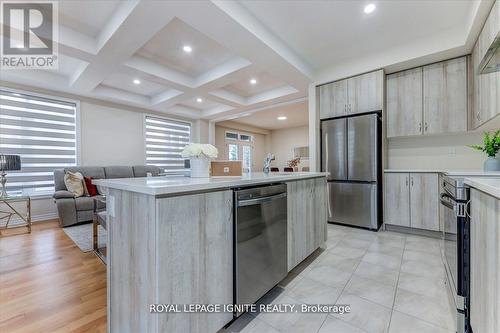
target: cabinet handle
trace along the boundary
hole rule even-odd
[[[409,184],[409,182],[408,177],[405,177],[405,184],[407,188]]]
[[[422,133],[422,124],[420,121],[419,126],[419,132]]]
[[[411,186],[415,185],[414,184],[414,181],[412,176],[411,178]]]
[[[429,131],[428,130],[428,125],[426,121],[425,123],[425,132]]]
[[[480,112],[477,112],[477,117],[476,115],[477,120],[480,120]]]
[[[344,113],[347,113],[347,104],[345,104],[344,107]]]

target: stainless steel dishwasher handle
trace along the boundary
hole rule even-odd
[[[252,199],[238,201],[237,204],[238,207],[254,205],[266,202],[268,202],[283,198],[284,198],[288,195],[285,193],[280,193],[275,195],[263,197]]]

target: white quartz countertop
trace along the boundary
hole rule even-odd
[[[143,178],[94,179],[93,184],[104,187],[152,195],[168,195],[217,189],[224,189],[277,182],[281,182],[320,177],[326,177],[328,173],[324,172],[301,172],[279,173],[270,173],[267,175],[262,172],[255,172],[257,173],[245,174],[240,177],[222,177],[200,178],[193,178],[182,176],[167,176]]]
[[[473,178],[467,178],[464,180],[465,184],[466,184],[483,192],[500,199],[500,178],[479,178],[475,177]]]
[[[445,175],[452,176],[463,176],[486,177],[500,177],[500,172],[496,171],[497,172],[487,172],[480,170],[449,170],[427,169],[385,169],[384,172],[389,173],[441,173]]]

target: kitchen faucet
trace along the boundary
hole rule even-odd
[[[263,171],[266,175],[267,174],[270,172],[270,166],[272,161],[275,160],[275,155],[269,152],[264,160],[264,164]]]

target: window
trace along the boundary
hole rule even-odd
[[[245,172],[249,172],[253,165],[253,147],[254,136],[249,134],[243,134],[238,132],[226,131],[225,133],[226,145],[227,151],[226,149],[227,159],[230,160],[242,160],[242,167]]]
[[[11,194],[48,194],[54,191],[53,169],[77,165],[77,102],[64,101],[33,94],[17,92],[2,88],[0,92],[0,154],[10,154],[21,155],[22,170],[8,173],[7,191]]]
[[[241,141],[248,142],[252,142],[253,140],[253,136],[244,134],[240,134],[239,136],[239,140]]]
[[[242,166],[248,170],[251,170],[252,164],[252,149],[253,147],[249,145],[242,145]]]
[[[231,160],[238,160],[238,145],[236,144],[229,144],[228,147],[228,159]]]
[[[164,168],[166,172],[179,171],[185,171],[184,159],[180,156],[184,146],[190,143],[191,125],[190,123],[161,118],[150,116],[145,116],[145,135],[146,157],[146,164],[151,165],[155,165]]]
[[[225,136],[226,140],[238,140],[238,133],[230,132],[225,132]]]

